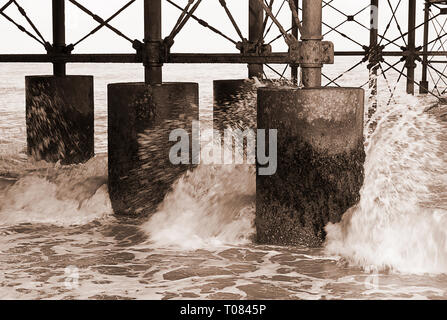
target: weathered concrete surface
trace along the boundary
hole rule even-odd
[[[143,83],[119,83],[108,85],[108,126],[109,192],[115,214],[130,215],[146,215],[154,212],[178,177],[193,166],[185,164],[173,165],[169,159],[169,151],[176,142],[169,142],[169,133],[175,129],[184,129],[189,132],[191,140],[192,121],[198,119],[198,83],[165,83],[161,85],[150,86]]]
[[[24,78],[26,83],[26,113],[28,154],[38,160],[45,160],[51,162],[59,161],[64,164],[82,163],[94,156],[94,115],[93,76],[65,76],[61,77],[49,76],[29,76]]]
[[[258,93],[258,129],[278,129],[278,172],[272,176],[257,176],[257,192],[256,215],[257,241],[265,244],[320,246],[324,240],[325,236],[324,226],[329,222],[338,222],[345,211],[359,201],[359,193],[364,177],[363,167],[365,156],[363,141],[364,94],[363,89],[342,88],[296,89],[292,88],[259,88]]]

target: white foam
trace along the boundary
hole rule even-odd
[[[234,245],[247,243],[251,241],[251,237],[254,233],[254,199],[256,192],[256,184],[253,166],[245,165],[234,166],[230,165],[213,166],[201,165],[198,168],[184,176],[178,181],[159,209],[143,227],[149,234],[152,241],[158,246],[177,246],[188,249],[206,248],[228,244]]]
[[[445,157],[446,145],[442,143],[440,135],[445,129],[434,117],[424,112],[425,107],[421,104],[421,100],[413,97],[404,96],[398,98],[398,102],[378,111],[378,127],[367,143],[367,157],[365,165],[365,181],[361,193],[360,203],[345,214],[340,224],[328,224],[326,229],[328,234],[326,248],[328,253],[341,255],[351,263],[367,269],[386,269],[406,273],[447,273],[447,208],[446,204],[447,180],[447,158]]]
[[[7,188],[0,197],[0,225],[10,225],[24,223],[39,223],[59,225],[63,226],[85,224],[95,220],[107,217],[113,214],[108,194],[105,175],[107,166],[107,162],[104,156],[94,158],[85,164],[80,165],[63,167],[58,164],[54,165],[46,164],[46,167],[42,167],[42,163],[37,163],[33,171],[31,163],[26,164],[28,171],[13,185]]]

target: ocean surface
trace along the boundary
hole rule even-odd
[[[372,135],[365,123],[366,148],[365,179],[360,202],[345,214],[341,223],[327,226],[328,239],[322,248],[260,246],[253,242],[255,205],[253,200],[256,190],[254,167],[250,166],[199,166],[179,179],[153,216],[142,219],[119,218],[113,215],[105,181],[107,174],[107,83],[143,80],[143,71],[140,65],[68,65],[69,74],[95,75],[95,157],[85,164],[69,166],[32,161],[25,156],[26,147],[24,75],[50,74],[52,65],[0,64],[0,299],[403,299],[447,299],[447,108],[436,105],[436,99],[430,96],[411,96],[404,94],[404,83],[394,84],[398,74],[387,74],[387,78],[379,77],[378,109],[374,117],[377,126]],[[245,65],[167,65],[164,70],[165,81],[193,81],[199,83],[201,120],[210,126],[212,114],[212,80],[245,78],[247,70]],[[367,82],[368,74],[365,64],[337,80],[340,85],[359,86]],[[325,73],[331,80],[357,61],[337,58],[334,66],[325,67]],[[246,97],[248,105],[255,106],[254,97]],[[274,66],[281,73],[283,68]],[[390,101],[390,93],[396,91]]]

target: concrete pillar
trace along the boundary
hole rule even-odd
[[[26,113],[28,154],[38,160],[45,160],[51,162],[60,161],[64,164],[80,163],[89,160],[94,154],[94,115],[93,76],[65,76],[61,77],[49,76],[29,76],[25,78],[26,84]]]
[[[278,129],[277,172],[270,176],[257,176],[256,224],[257,234],[257,242],[264,244],[317,246],[323,243],[325,235],[324,226],[329,222],[338,222],[345,211],[358,202],[360,189],[364,179],[363,166],[365,156],[363,142],[364,90],[355,88],[315,88],[303,89],[266,87],[258,89],[258,129]]]
[[[193,120],[198,120],[198,83],[164,83],[160,85],[150,85],[143,83],[117,83],[108,85],[108,140],[109,192],[114,212],[121,215],[146,215],[154,212],[162,201],[172,185],[186,170],[190,169],[192,165],[185,164],[175,165],[170,162],[169,151],[176,142],[169,142],[169,136],[172,130],[179,129],[184,129],[190,133],[190,139]],[[192,157],[190,153],[190,163]]]

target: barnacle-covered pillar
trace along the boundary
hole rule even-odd
[[[277,130],[276,150],[268,137],[265,142],[258,137],[258,150],[265,149],[271,156],[276,151],[277,157],[277,171],[269,175],[261,175],[261,165],[258,157],[256,217],[257,242],[266,244],[319,246],[323,243],[325,236],[325,225],[329,222],[339,222],[344,212],[359,201],[359,192],[363,182],[363,165],[365,157],[363,141],[364,91],[359,88],[321,88],[321,68],[323,63],[333,63],[333,45],[321,41],[321,20],[322,0],[303,0],[303,11],[302,41],[296,44],[291,37],[289,46],[292,60],[301,65],[305,88],[277,87],[258,88],[258,128],[268,131]],[[265,148],[259,148],[265,143]]]
[[[59,60],[59,55],[69,53],[65,41],[65,0],[53,0],[53,45],[47,44],[48,55],[53,59],[53,76],[29,76],[25,78],[26,86],[26,112],[27,134],[27,146],[28,154],[37,160],[45,160],[51,162],[61,161],[62,164],[80,163],[89,160],[94,154],[94,115],[93,76],[67,76],[65,63]]]
[[[109,193],[115,214],[137,216],[146,215],[154,212],[174,183],[183,173],[197,163],[196,155],[191,153],[193,140],[198,141],[192,135],[193,120],[198,120],[198,83],[162,83],[162,68],[165,50],[161,36],[161,0],[144,0],[145,22],[145,38],[141,48],[137,46],[145,67],[145,83],[117,83],[108,85],[108,153]],[[187,133],[188,147],[188,157],[182,155],[183,163],[172,162],[170,156],[173,146],[179,141],[171,141],[171,133],[180,131]]]
[[[72,164],[85,162],[94,156],[94,113],[93,76],[28,76],[25,78],[26,98],[27,149],[29,155],[36,160],[44,160],[50,162],[61,161],[62,164]]]
[[[192,144],[192,130],[193,120],[198,120],[198,83],[164,83],[160,85],[150,85],[143,83],[117,83],[108,85],[108,138],[109,192],[114,212],[121,215],[146,215],[154,212],[174,183],[181,174],[192,167],[193,157],[190,151],[185,163],[170,163],[170,150],[178,141],[170,141],[170,133],[181,128],[189,134],[189,148]]]

